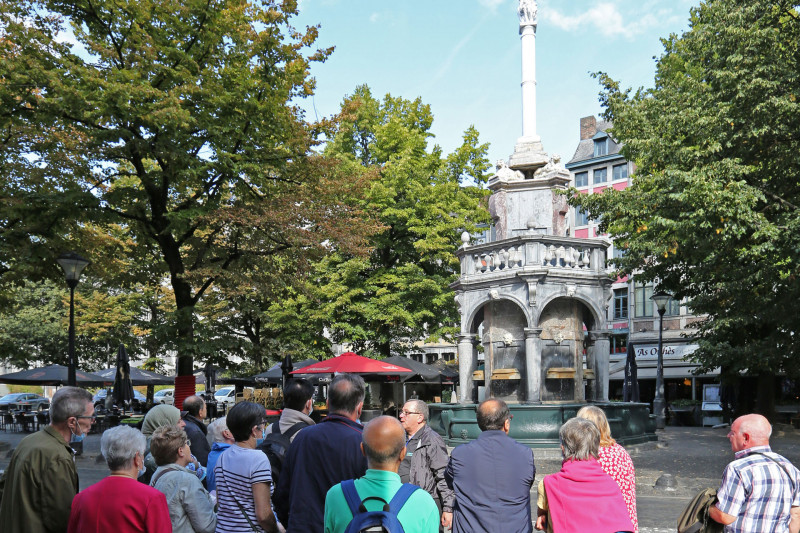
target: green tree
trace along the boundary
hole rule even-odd
[[[572,198],[573,205],[586,207],[592,215],[602,217],[604,228],[627,253],[618,263],[622,270],[645,280],[656,280],[659,287],[689,301],[694,313],[706,316],[699,325],[699,350],[694,354],[706,370],[720,366],[729,374],[743,372],[760,377],[758,409],[768,414],[771,409],[775,373],[800,376],[800,316],[798,312],[800,264],[797,259],[800,248],[800,40],[800,19],[795,1],[767,1],[708,0],[691,11],[690,28],[686,33],[663,40],[665,51],[658,61],[654,88],[646,90],[621,90],[617,82],[600,73],[607,118],[614,122],[612,136],[624,143],[623,154],[637,165],[632,186],[625,190]]]
[[[367,86],[361,86],[344,100],[339,120],[325,151],[326,155],[337,158],[354,175],[377,176],[359,202],[363,210],[376,216],[384,228],[370,239],[372,251],[368,257],[358,257],[342,252],[331,253],[318,262],[310,277],[308,288],[278,306],[290,309],[289,315],[275,308],[273,316],[279,325],[283,319],[291,324],[299,313],[319,333],[324,328],[336,342],[350,342],[357,350],[382,356],[405,352],[415,340],[450,337],[458,320],[458,312],[449,286],[458,276],[459,265],[454,253],[459,248],[461,231],[474,231],[476,224],[488,222],[489,216],[483,201],[488,192],[482,186],[487,178],[486,144],[479,144],[477,131],[471,127],[465,132],[463,144],[445,157],[438,145],[429,146],[433,117],[429,106],[417,99],[412,101],[387,95],[382,101],[375,99]],[[305,338],[305,345],[311,348],[319,345],[311,333]],[[301,330],[292,327],[294,336]]]
[[[307,51],[317,38],[316,26],[299,33],[289,23],[297,8],[294,0],[0,0],[0,152],[5,163],[0,170],[4,214],[0,229],[17,240],[0,250],[1,270],[12,271],[21,264],[12,258],[15,248],[51,258],[63,243],[81,243],[83,223],[125,230],[135,249],[118,248],[119,253],[148,258],[139,264],[153,289],[167,277],[175,302],[175,338],[179,352],[178,374],[189,374],[199,345],[194,341],[195,307],[212,285],[226,280],[231,284],[248,282],[251,273],[269,269],[269,258],[292,252],[298,261],[335,249],[357,254],[369,229],[358,212],[340,200],[355,194],[361,182],[343,175],[332,162],[311,154],[320,127],[307,124],[294,101],[313,93],[310,63],[325,60],[331,50]],[[83,51],[61,38],[69,26]]]

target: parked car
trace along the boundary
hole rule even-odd
[[[110,390],[113,396],[113,390],[102,388],[93,396],[93,401],[95,408],[102,407],[104,408],[106,399]],[[146,396],[134,388],[134,397],[131,403],[131,407],[136,408],[140,405],[144,405],[146,402]]]
[[[162,389],[155,392],[154,397],[154,404],[161,404],[174,405],[174,389]]]
[[[236,399],[235,392],[235,387],[223,387],[216,391],[214,395],[214,399],[220,404],[226,404],[230,405],[234,404]]]
[[[16,404],[19,405],[30,405],[32,410],[42,411],[49,408],[50,404],[50,400],[47,398],[35,393],[12,393],[0,398],[0,405]]]

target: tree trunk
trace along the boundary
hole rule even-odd
[[[771,421],[775,420],[775,392],[776,386],[774,373],[761,373],[757,379],[757,394],[755,410],[757,413],[761,414]]]

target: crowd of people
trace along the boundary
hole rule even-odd
[[[613,438],[603,410],[588,405],[561,426],[562,469],[535,483],[534,451],[509,437],[513,417],[503,400],[491,398],[477,405],[478,438],[449,452],[442,438],[428,426],[428,405],[415,398],[404,404],[398,418],[383,415],[362,426],[360,419],[365,393],[365,382],[357,375],[343,374],[335,377],[328,388],[328,415],[317,424],[311,419],[313,387],[303,380],[290,380],[284,391],[284,408],[279,421],[268,427],[264,407],[251,402],[238,402],[227,415],[206,426],[203,400],[191,396],[184,401],[185,412],[164,404],[148,411],[141,431],[124,425],[106,430],[101,437],[101,451],[111,475],[79,492],[78,476],[70,441],[80,440],[90,431],[94,418],[91,394],[80,388],[64,387],[52,397],[51,424],[21,441],[0,481],[0,530],[7,533],[184,532],[212,533],[255,532],[342,533],[356,523],[360,526],[397,523],[407,532],[531,532],[535,529],[556,533],[586,532],[601,533],[637,532],[635,473],[630,456]],[[729,436],[736,458],[725,470],[718,501],[709,514],[729,532],[798,532],[800,528],[800,471],[769,447],[771,426],[761,415],[746,415],[733,422]],[[536,492],[535,517],[531,510],[531,490]]]

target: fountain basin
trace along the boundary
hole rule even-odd
[[[599,407],[605,412],[609,422],[613,438],[622,445],[638,444],[657,440],[655,421],[655,416],[650,414],[649,405],[644,403],[620,402],[551,402],[553,403],[531,404],[511,403],[507,404],[513,417],[509,435],[518,442],[531,448],[558,448],[560,444],[558,432],[562,424],[576,415],[580,408],[589,404]],[[429,425],[442,436],[448,446],[452,447],[474,440],[480,435],[481,431],[477,424],[476,415],[477,404],[440,404],[429,404],[430,416]]]

